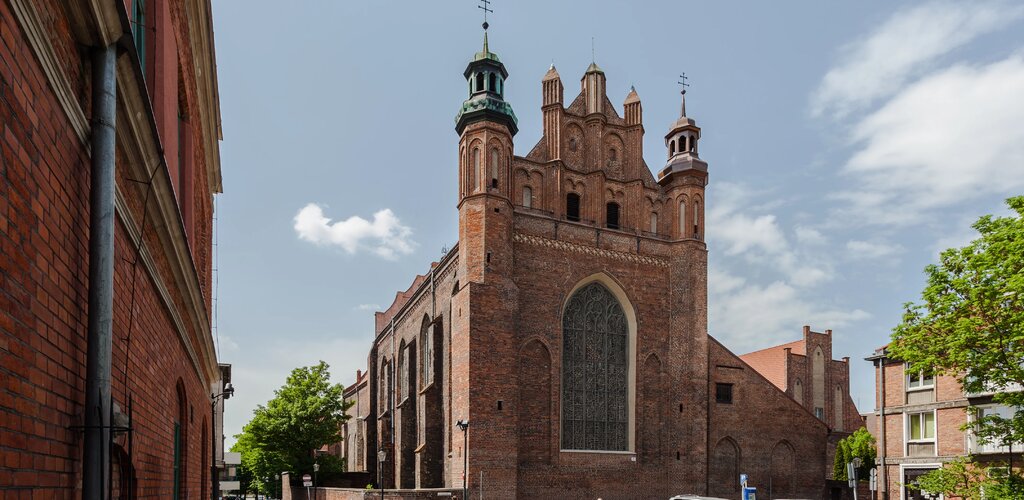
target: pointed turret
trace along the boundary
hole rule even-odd
[[[681,100],[680,117],[674,122],[665,138],[669,159],[659,174],[659,184],[667,188],[678,200],[674,232],[677,238],[704,240],[704,191],[708,177],[708,164],[698,157],[698,142],[702,131],[693,119],[686,116],[685,96],[686,92],[684,87]]]
[[[457,133],[461,134],[467,125],[476,121],[485,120],[497,121],[505,125],[513,136],[518,132],[517,119],[510,105],[504,99],[504,83],[509,75],[497,54],[489,50],[487,33],[485,27],[483,50],[476,53],[464,72],[469,88],[469,97],[463,104],[455,119]]]
[[[640,99],[634,87],[632,87],[624,102],[624,118],[627,125],[637,125],[642,124],[642,108]]]
[[[662,179],[672,172],[692,168],[701,169],[705,171],[707,167],[706,163],[700,160],[698,154],[698,142],[701,134],[701,130],[693,119],[686,116],[685,89],[681,93],[680,117],[673,123],[665,137],[665,143],[668,150],[668,162],[665,169],[659,174]]]
[[[582,91],[586,97],[586,114],[603,113],[604,109],[606,86],[606,78],[602,69],[593,61],[587,69],[581,80]]]

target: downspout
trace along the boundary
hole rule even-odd
[[[86,376],[85,424],[82,499],[87,500],[103,500],[108,489],[110,465],[111,373],[112,345],[114,248],[114,222],[116,82],[115,77],[116,46],[112,44],[92,51],[92,62],[91,178],[90,207],[88,313],[88,334]]]
[[[886,458],[886,452],[887,444],[886,440],[885,399],[885,358],[883,355],[878,361],[879,371],[880,387],[879,391],[880,395],[879,410],[879,442],[882,445],[878,448],[881,467],[881,497],[885,500],[889,498]]]

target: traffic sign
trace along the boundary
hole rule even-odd
[[[869,475],[869,491],[877,491],[877,480],[878,482],[877,473],[877,469],[871,469]]]
[[[305,473],[302,477],[304,487],[311,487],[312,485],[312,479],[311,475]]]

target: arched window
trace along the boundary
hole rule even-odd
[[[475,92],[479,92],[484,90],[484,77],[483,73],[477,73],[476,76],[476,87]]]
[[[671,140],[673,141],[670,141],[670,155],[671,155],[675,154],[676,148],[676,144],[675,140]]]
[[[629,326],[622,306],[609,289],[599,282],[592,282],[577,290],[569,300],[563,313],[562,408],[561,449],[625,451],[629,450]]]
[[[575,193],[568,193],[566,197],[566,218],[571,221],[580,221],[580,196]]]
[[[679,138],[679,152],[681,153],[687,151],[688,149],[686,145],[687,137],[686,135],[681,135]]]
[[[490,73],[489,78],[489,88],[488,90],[492,92],[497,92],[497,79],[496,74],[492,73]]]
[[[620,229],[619,212],[619,204],[612,202],[606,203],[606,227],[613,229]]]
[[[503,81],[500,77],[499,77],[497,80],[497,93],[500,95],[504,94],[503,93],[502,87]]]
[[[795,382],[793,392],[793,396],[797,403],[803,405],[803,385],[801,380],[797,379]]]
[[[497,149],[492,149],[490,157],[490,186],[493,190],[498,188],[498,176],[499,158],[499,154]]]
[[[650,214],[650,227],[649,232],[656,234],[658,231],[658,215],[655,211]]]
[[[481,154],[479,148],[474,148],[473,153],[472,166],[470,176],[470,193],[474,192],[478,190],[478,186],[477,175],[480,170],[481,166]]]
[[[837,385],[835,390],[833,407],[835,420],[834,429],[838,431],[844,431],[844,394],[841,386]]]
[[[421,385],[424,387],[429,386],[433,379],[433,329],[430,324],[426,315],[424,317],[420,335],[420,341],[422,352],[421,370],[422,380]]]
[[[693,135],[689,137],[689,151],[694,152],[696,152],[697,139],[696,135]]]
[[[694,201],[693,218],[693,238],[700,239],[699,229],[700,207],[700,201],[695,199]]]
[[[686,217],[686,205],[687,203],[684,197],[679,203],[679,228],[680,238],[687,238],[687,227],[688,225]]]
[[[404,339],[399,346],[399,359],[398,366],[399,374],[398,401],[402,401],[409,395],[408,364],[408,357]]]
[[[522,205],[528,208],[532,207],[532,188],[529,186],[523,186],[523,194]]]
[[[387,411],[389,407],[388,400],[387,375],[389,372],[387,359],[386,357],[381,360],[378,379],[378,387],[379,409],[378,413],[383,413]]]
[[[814,411],[816,416],[823,421],[825,420],[824,412],[825,402],[825,361],[822,349],[819,345],[814,352],[812,360],[812,391]]]
[[[200,470],[201,478],[200,486],[201,494],[201,498],[206,498],[210,496],[208,492],[208,487],[210,484],[209,475],[208,477],[209,469],[208,461],[212,452],[209,448],[210,440],[205,419],[204,419],[202,424],[201,435],[201,466]]]
[[[183,382],[179,380],[177,386],[177,413],[174,427],[173,485],[173,498],[177,500],[184,500],[187,496],[187,490],[186,486],[187,470],[188,416],[188,404]]]

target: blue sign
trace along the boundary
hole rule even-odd
[[[756,487],[744,487],[743,489],[742,500],[756,500]]]

